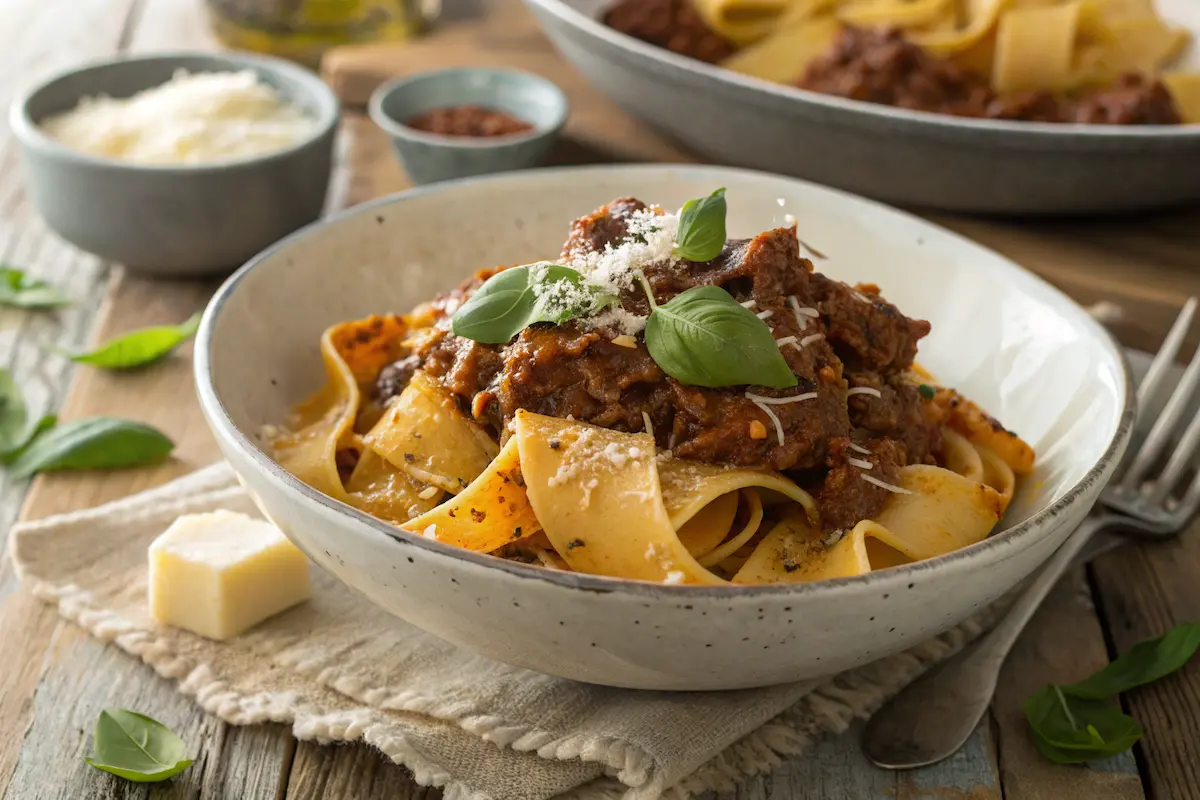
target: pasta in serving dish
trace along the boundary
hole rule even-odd
[[[603,15],[604,24],[647,42],[765,80],[869,102],[961,116],[1034,121],[1109,124],[1163,124],[1200,123],[1200,74],[1169,71],[1190,40],[1190,33],[1161,19],[1152,0],[616,0]]]
[[[274,456],[282,466],[315,489],[406,530],[463,548],[559,569],[672,584],[754,584],[811,581],[853,575],[938,556],[980,541],[991,532],[1035,457],[1031,447],[953,389],[943,387],[912,361],[930,323],[907,318],[869,285],[852,287],[816,272],[792,226],[770,230],[746,240],[726,240],[723,190],[672,213],[625,197],[575,221],[558,261],[482,271],[460,287],[402,316],[378,316],[333,325],[321,339],[327,384],[297,408],[286,429],[270,436]]]

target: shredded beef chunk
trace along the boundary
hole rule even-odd
[[[708,28],[693,7],[692,0],[620,0],[605,13],[602,19],[603,23],[614,29],[664,49],[706,62],[715,63],[731,55],[735,49],[733,43]]]
[[[819,510],[822,529],[828,531],[852,528],[858,521],[875,517],[892,494],[889,490],[862,479],[864,474],[894,486],[901,462],[896,444],[888,439],[868,440],[865,445],[871,452],[870,456],[859,455],[849,449],[850,438],[840,438],[831,443],[827,464],[830,469],[813,494]],[[874,466],[869,470],[851,463],[851,459],[870,462]]]
[[[414,354],[384,367],[377,378],[372,397],[375,402],[381,405],[385,404],[392,398],[400,394],[407,386],[411,379],[413,374],[421,365],[421,358]]]
[[[898,463],[903,464],[928,463],[942,452],[942,426],[939,415],[921,395],[917,387],[894,376],[884,377],[877,373],[862,372],[845,375],[850,388],[871,389],[879,391],[879,396],[869,393],[856,393],[849,397],[849,419],[854,428],[864,431],[867,437],[885,437],[894,441],[898,449]]]
[[[819,274],[812,275],[814,294],[823,317],[829,324],[829,335],[840,358],[848,364],[871,370],[893,373],[905,370],[911,365],[916,353],[918,340],[928,334],[932,326],[926,321],[909,319],[894,306],[879,296],[877,287],[867,285],[853,288]]]
[[[983,116],[993,96],[983,79],[965,71],[950,62],[937,59],[906,40],[899,29],[880,29],[845,26],[830,50],[812,61],[797,83],[800,88],[872,103],[964,116]]]
[[[617,246],[628,234],[627,224],[630,216],[637,212],[646,210],[648,206],[634,198],[621,198],[601,207],[592,213],[573,222],[567,241],[563,245],[560,258],[571,261],[591,253],[603,251],[607,245]]]
[[[1083,123],[1125,125],[1158,125],[1181,124],[1182,118],[1169,92],[1161,81],[1147,79],[1134,73],[1122,77],[1114,84],[1079,100],[1073,111],[1073,121]]]

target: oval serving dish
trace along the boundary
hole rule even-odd
[[[206,313],[197,342],[196,375],[202,408],[223,452],[264,510],[314,561],[395,615],[455,643],[506,663],[593,683],[652,689],[709,690],[769,685],[838,671],[899,651],[956,624],[1008,591],[1040,564],[1086,514],[1129,439],[1133,410],[1129,377],[1120,351],[1099,325],[1060,292],[998,255],[945,230],[877,204],[797,180],[724,168],[665,166],[631,166],[534,171],[442,184],[367,204],[292,235],[251,261],[221,288]],[[727,587],[668,586],[548,570],[477,554],[394,528],[310,489],[273,462],[258,439],[262,426],[282,422],[290,407],[324,382],[317,342],[327,324],[379,312],[406,311],[478,268],[556,254],[569,221],[618,196],[634,195],[672,208],[717,186],[728,187],[730,236],[752,235],[791,214],[802,221],[801,236],[829,256],[818,268],[839,280],[874,282],[899,307],[934,324],[918,356],[923,365],[1007,422],[1037,449],[1039,461],[991,538],[943,557],[854,578],[781,586]]]
[[[609,0],[525,0],[553,44],[593,85],[635,115],[709,160],[792,175],[897,204],[973,213],[1051,215],[1120,212],[1186,204],[1200,200],[1200,126],[1117,126],[1051,124],[958,118],[844,99],[759,80],[657,48],[611,29],[596,20]],[[1169,19],[1175,8],[1161,9]]]

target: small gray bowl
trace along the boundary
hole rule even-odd
[[[336,96],[315,74],[283,60],[238,54],[195,54],[177,53],[100,62],[56,76],[19,96],[10,108],[10,125],[20,145],[22,166],[33,203],[52,229],[73,245],[139,272],[172,276],[191,276],[232,270],[275,241],[320,217],[329,185],[339,106]],[[194,72],[253,70],[287,100],[314,116],[318,124],[310,137],[285,150],[236,160],[188,165],[140,165],[77,152],[48,137],[40,128],[41,120],[74,107],[84,96],[126,97],[168,81],[179,68]]]
[[[390,136],[397,156],[414,182],[421,184],[536,166],[556,139],[567,118],[569,106],[565,95],[554,83],[538,76],[516,70],[481,68],[453,68],[396,79],[379,87],[370,98],[369,110],[372,120]],[[467,137],[433,134],[408,127],[405,123],[420,114],[434,109],[462,105],[477,105],[504,112],[532,124],[535,129],[527,133],[493,137]]]

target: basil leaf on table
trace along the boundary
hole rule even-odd
[[[57,423],[57,416],[53,413],[42,416],[18,441],[13,447],[0,452],[0,464],[7,465],[13,464],[23,453],[27,451],[38,438],[47,431],[53,429]]]
[[[201,313],[197,313],[179,325],[156,326],[139,329],[117,337],[88,352],[72,355],[72,361],[110,369],[127,369],[142,366],[159,360],[167,355],[174,349],[195,334],[201,319]]]
[[[654,307],[645,327],[645,340],[652,359],[670,376],[686,384],[713,388],[751,384],[783,389],[796,386],[798,380],[784,358],[768,326],[752,312],[741,305],[725,290],[714,286],[700,286],[685,291],[664,304]]]
[[[1190,622],[1178,625],[1163,636],[1141,642],[1084,681],[1062,687],[1065,693],[1078,698],[1107,698],[1159,679],[1179,669],[1187,663],[1200,646],[1200,622]]]
[[[1062,764],[1080,763],[1109,757],[1121,753],[1133,746],[1143,735],[1143,727],[1110,700],[1080,698],[1065,694],[1061,687],[1050,685],[1038,691],[1025,702],[1024,709],[1037,749],[1051,761]]]
[[[726,243],[726,218],[727,208],[724,188],[720,188],[707,197],[687,201],[680,212],[674,255],[692,262],[707,262],[719,255]]]
[[[185,743],[168,728],[150,717],[127,710],[112,709],[101,712],[94,730],[92,755],[85,761],[95,768],[137,783],[160,782],[180,773],[194,762],[187,757]]]
[[[143,466],[157,463],[165,459],[174,447],[173,442],[155,428],[142,423],[108,417],[93,417],[68,422],[37,437],[12,463],[11,472],[16,477],[25,477],[38,472],[72,469],[92,469]]]
[[[9,370],[0,367],[0,452],[7,452],[20,446],[26,425],[27,411],[24,397]]]
[[[44,281],[30,278],[22,270],[0,265],[0,305],[34,309],[47,309],[68,305],[70,300],[62,291]]]
[[[0,368],[0,464],[10,464],[26,450],[36,438],[56,424],[57,418],[53,415],[42,416],[32,427],[28,427],[28,410],[22,393],[8,369]]]
[[[526,327],[537,322],[565,323],[571,319],[595,313],[618,302],[616,296],[584,282],[582,274],[571,268],[554,264],[536,264],[506,269],[490,277],[452,317],[452,330],[456,335],[482,343],[497,344],[506,343]]]
[[[1200,647],[1200,622],[1188,622],[1177,626],[1163,636],[1141,642],[1084,681],[1064,686],[1048,685],[1031,696],[1023,707],[1036,747],[1049,759],[1058,763],[1079,763],[1111,756],[1126,751],[1143,736],[1143,728],[1110,700],[1118,694],[1157,680],[1183,667]]]

